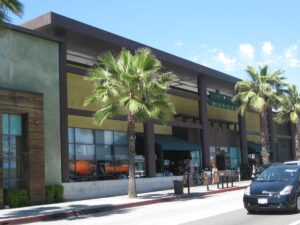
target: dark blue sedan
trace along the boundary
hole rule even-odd
[[[244,206],[248,211],[249,213],[253,213],[257,211],[286,210],[297,212],[300,212],[300,190],[299,186],[300,182],[299,172],[300,170],[300,166],[282,165],[272,166],[263,171],[263,173],[254,181],[247,188],[244,194]]]

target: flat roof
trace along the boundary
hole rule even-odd
[[[231,83],[235,83],[241,79],[235,77],[213,69],[182,58],[160,50],[140,43],[123,37],[103,30],[67,17],[58,14],[53,12],[49,12],[25,23],[20,26],[24,27],[42,32],[56,31],[60,33],[69,33],[79,35],[83,38],[89,37],[93,39],[101,40],[106,42],[133,50],[143,47],[150,48],[153,53],[160,59],[173,64],[192,71],[199,76],[206,76],[223,81]]]

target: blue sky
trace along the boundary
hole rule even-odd
[[[249,1],[227,0],[145,0],[112,0],[108,1],[100,0],[91,0],[87,1],[77,0],[38,0],[21,0],[25,6],[25,13],[22,19],[12,17],[12,23],[19,24],[47,12],[52,11],[128,38],[193,61],[243,79],[247,76],[244,71],[247,65],[255,66],[269,64],[271,71],[283,69],[288,80],[300,87],[300,31],[299,27],[300,17],[300,1],[296,0],[283,1],[279,0],[253,0]]]

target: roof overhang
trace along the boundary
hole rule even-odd
[[[83,23],[66,17],[52,12],[50,12],[21,25],[24,27],[53,35],[63,34],[66,40],[67,46],[68,59],[72,61],[78,57],[85,61],[86,64],[92,64],[99,52],[107,51],[107,49],[118,52],[123,47],[132,50],[145,47],[150,48],[155,55],[161,60],[163,64],[168,70],[175,71],[179,78],[184,82],[178,85],[184,89],[196,92],[197,76],[205,76],[209,84],[214,84],[217,82],[221,87],[224,86],[224,90],[232,90],[234,85],[239,79],[224,73],[187,60],[165,52],[137,42]],[[99,44],[100,41],[106,44]]]

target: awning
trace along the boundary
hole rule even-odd
[[[160,150],[167,151],[198,151],[200,150],[200,146],[195,144],[190,143],[184,140],[174,137],[170,135],[155,135],[155,143],[159,148]]]
[[[248,148],[248,154],[256,154],[261,153],[262,147],[261,148],[261,143],[251,142],[253,141],[249,141],[247,142]],[[273,151],[274,150],[270,148],[270,152],[272,153]]]
[[[261,144],[259,143],[257,143],[250,141],[247,142],[248,150],[248,154],[253,154],[260,153],[261,151]]]

